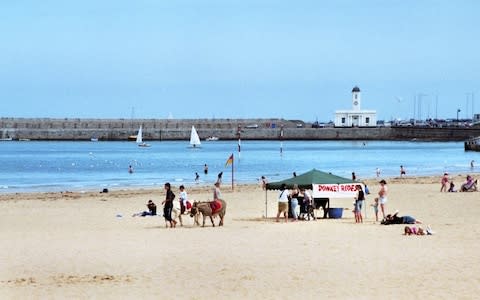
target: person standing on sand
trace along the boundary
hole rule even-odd
[[[383,218],[385,218],[385,205],[387,201],[387,196],[388,190],[386,181],[382,179],[379,183],[380,183],[380,191],[378,192],[379,198],[378,196],[378,201],[380,205],[380,207],[382,214]]]
[[[290,203],[291,207],[290,207],[293,220],[293,221],[297,221],[298,217],[297,211],[298,203],[298,198],[300,191],[297,184],[294,184],[293,188],[290,193],[291,197],[290,198]]]
[[[361,185],[357,185],[356,187],[357,191],[357,195],[355,198],[355,210],[354,208],[355,222],[358,223],[363,223],[363,217],[361,212],[363,204],[365,199],[365,195]]]
[[[373,207],[376,220],[377,223],[378,221],[378,210],[379,202],[378,204],[379,200],[377,196],[374,200],[374,203],[370,205]]]
[[[280,193],[278,197],[278,210],[276,218],[276,222],[279,222],[279,218],[282,212],[284,215],[285,222],[288,222],[288,204],[289,192],[286,188],[286,184],[284,183],[283,182],[280,189]]]
[[[449,182],[448,174],[449,173],[445,172],[441,180],[441,187],[440,192],[447,192],[447,186]]]
[[[165,183],[164,188],[166,190],[166,194],[165,199],[162,203],[164,206],[164,216],[168,228],[168,224],[170,224],[170,228],[175,227],[177,222],[174,220],[172,218],[173,201],[175,197],[175,195],[171,190],[171,186],[169,182]]]
[[[376,176],[378,179],[379,175],[380,177],[381,171],[377,166],[376,171]]]
[[[406,175],[406,172],[404,167],[403,166],[402,164],[400,167],[400,176],[402,179],[403,175]]]

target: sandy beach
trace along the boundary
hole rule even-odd
[[[480,292],[480,244],[477,239],[480,232],[480,193],[440,193],[440,177],[387,178],[389,189],[388,212],[400,211],[399,215],[411,215],[431,226],[436,234],[429,236],[403,236],[404,225],[381,225],[375,221],[371,204],[379,187],[376,180],[367,180],[371,194],[367,196],[367,215],[363,224],[354,224],[352,199],[332,199],[331,207],[345,207],[342,219],[325,219],[284,223],[275,223],[277,191],[264,192],[258,185],[236,186],[234,192],[227,184],[221,188],[228,205],[224,226],[212,228],[208,221],[205,228],[194,226],[190,216],[184,216],[184,227],[166,228],[163,217],[131,217],[133,213],[144,210],[149,198],[158,204],[160,213],[164,190],[112,190],[108,193],[91,192],[37,193],[0,195],[0,237],[2,248],[0,255],[0,299],[160,299],[164,297],[186,299],[286,299],[294,298],[381,299],[415,298],[432,299],[474,299]],[[191,200],[209,200],[213,196],[211,187],[187,187]],[[452,176],[457,186],[466,178],[464,174]],[[268,218],[264,219],[266,195],[268,200]],[[172,189],[178,197],[178,185]]]

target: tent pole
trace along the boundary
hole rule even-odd
[[[267,212],[268,208],[268,204],[267,189],[265,189],[265,219],[268,219],[268,214]]]

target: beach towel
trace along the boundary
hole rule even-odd
[[[210,201],[210,205],[212,212],[212,214],[214,214],[221,210],[222,208],[222,204],[219,200],[215,200],[211,202]]]

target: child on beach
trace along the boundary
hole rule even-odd
[[[410,226],[405,226],[404,231],[404,235],[425,235],[425,234],[424,230],[420,227],[418,227],[418,230],[415,226],[409,227]]]
[[[441,180],[441,187],[440,192],[446,192],[447,190],[447,185],[449,181],[448,175],[449,174],[445,172]]]
[[[434,233],[430,226],[428,225],[425,230],[421,227],[416,228],[415,226],[409,227],[411,226],[405,226],[404,231],[404,235],[433,235]]]
[[[457,191],[453,182],[450,182],[450,186],[448,190],[448,192],[457,192]]]
[[[376,222],[378,222],[378,214],[379,208],[378,210],[379,203],[379,199],[377,196],[374,200],[374,203],[370,205],[373,207],[375,215]]]

